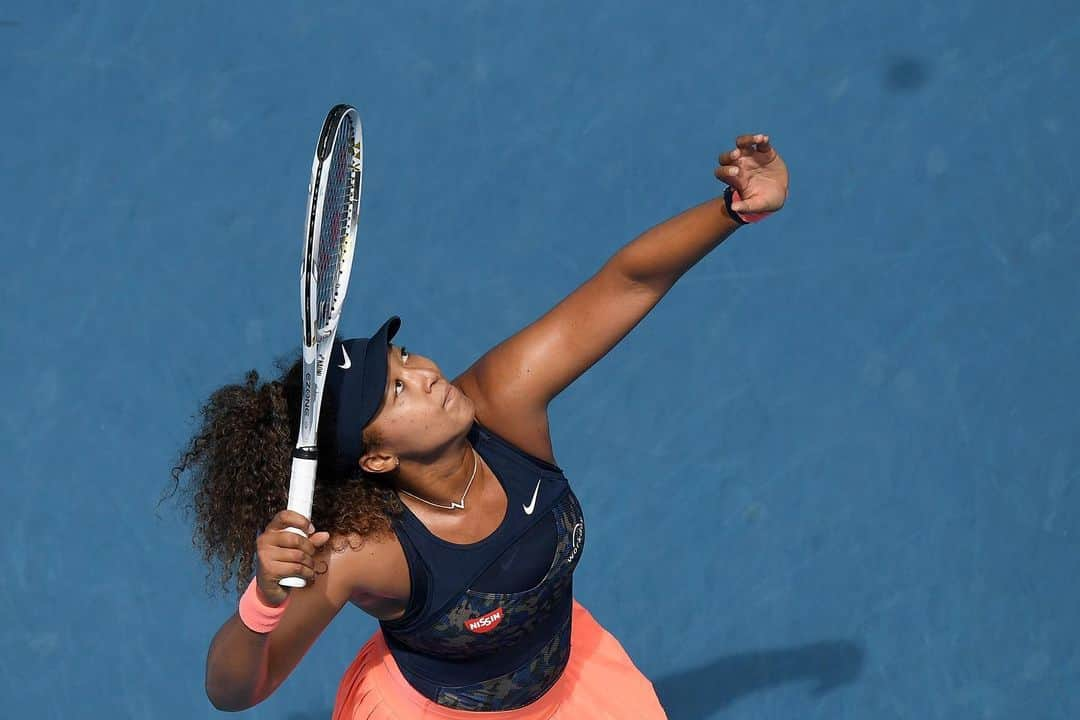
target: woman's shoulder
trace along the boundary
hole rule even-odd
[[[452,381],[475,405],[475,420],[482,428],[514,448],[557,468],[552,447],[547,410],[525,403],[517,402],[512,395],[485,393],[474,375],[466,373]]]

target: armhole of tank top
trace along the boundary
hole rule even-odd
[[[499,435],[479,421],[474,419],[474,427],[478,433],[479,437],[491,440],[496,445],[537,466],[538,470],[549,474],[562,475],[563,471],[560,467],[526,452]]]
[[[404,517],[394,521],[395,533],[405,555],[410,577],[410,596],[403,615],[399,618],[389,621],[381,621],[388,629],[399,630],[405,628],[423,612],[427,603],[427,596],[430,590],[427,570],[407,533],[399,531],[398,523],[404,523]]]

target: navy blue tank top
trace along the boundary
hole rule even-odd
[[[569,658],[572,605],[572,576],[584,547],[584,522],[580,505],[561,469],[515,447],[476,422],[468,435],[472,445],[497,476],[509,500],[506,515],[497,529],[485,539],[471,544],[452,544],[433,535],[407,507],[393,524],[408,561],[412,590],[405,614],[397,620],[380,622],[388,646],[403,675],[419,692],[440,705],[470,711],[510,710],[527,705],[545,693],[559,678]]]

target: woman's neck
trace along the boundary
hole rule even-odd
[[[482,462],[470,443],[466,441],[460,446],[446,452],[434,462],[401,461],[394,482],[395,488],[412,494],[430,503],[447,506],[462,504],[462,495],[466,494],[465,503],[466,507],[469,499],[477,496],[486,474]]]

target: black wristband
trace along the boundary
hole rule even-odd
[[[728,186],[724,192],[723,196],[727,212],[730,218],[740,226],[748,224],[737,212],[732,209],[733,196],[734,190],[731,186]]]

